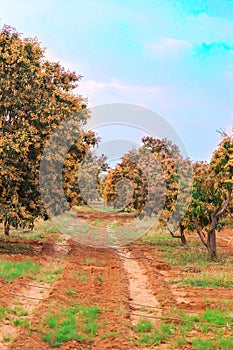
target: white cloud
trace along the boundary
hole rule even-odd
[[[107,103],[130,103],[144,106],[149,108],[155,105],[159,106],[164,105],[169,87],[167,86],[158,86],[154,85],[150,86],[133,85],[126,84],[122,82],[117,80],[113,80],[108,82],[98,82],[94,80],[81,80],[78,87],[77,92],[83,96],[88,97],[90,106]]]
[[[190,43],[187,41],[183,40],[179,40],[171,38],[162,38],[160,42],[156,43],[152,43],[146,44],[146,48],[148,51],[154,55],[156,55],[160,58],[165,58],[163,57],[170,58],[168,57],[174,58],[174,56],[178,56],[183,52],[191,47]]]

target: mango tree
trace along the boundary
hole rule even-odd
[[[103,188],[103,195],[108,204],[112,202],[116,206],[121,204],[118,197],[117,184],[125,179],[130,181],[131,188],[126,186],[123,191],[126,195],[132,189],[132,194],[130,199],[126,204],[126,209],[133,209],[140,212],[139,218],[146,216],[158,215],[158,211],[160,208],[160,222],[167,227],[172,236],[181,239],[182,244],[186,244],[186,239],[184,231],[185,228],[182,222],[184,213],[187,206],[187,199],[189,196],[191,175],[189,170],[192,170],[191,162],[187,159],[183,158],[177,146],[167,139],[158,139],[151,137],[142,137],[142,146],[137,150],[132,150],[123,156],[121,161],[115,168],[110,170],[105,180]],[[178,223],[179,235],[176,231],[174,222]],[[169,220],[174,212],[173,220]]]
[[[44,51],[36,39],[24,38],[13,28],[6,26],[0,31],[0,96],[1,100],[0,111],[0,129],[1,133],[0,148],[0,220],[4,222],[5,234],[9,233],[10,224],[15,227],[19,225],[33,227],[34,219],[40,216],[46,219],[47,215],[44,209],[40,194],[39,181],[39,166],[45,142],[61,122],[75,114],[80,113],[80,136],[66,156],[64,167],[64,187],[67,188],[66,183],[70,181],[70,177],[76,176],[77,165],[85,156],[91,145],[95,145],[97,140],[93,132],[82,133],[82,126],[89,116],[85,100],[74,92],[81,77],[74,72],[67,71],[58,63],[47,61],[44,56]],[[70,203],[78,195],[72,191],[72,185],[71,190],[66,193]]]
[[[233,174],[233,140],[231,136],[224,134],[222,134],[223,139],[216,150],[214,152],[210,164],[201,162],[195,164],[195,171],[192,200],[190,209],[187,215],[187,223],[189,222],[190,228],[195,228],[199,236],[201,241],[209,252],[211,259],[217,259],[216,230],[221,230],[223,226],[221,219],[229,213],[232,209],[232,203],[231,198],[232,194]]]

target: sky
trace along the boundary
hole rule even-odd
[[[87,98],[89,107],[113,103],[127,103],[142,106],[158,113],[170,123],[184,143],[190,158],[194,160],[209,160],[213,151],[221,140],[218,130],[230,130],[233,122],[233,0],[75,0],[0,0],[0,25],[8,24],[14,27],[26,37],[37,37],[43,47],[46,47],[46,57],[53,61],[59,61],[64,66],[82,75],[77,92]]]

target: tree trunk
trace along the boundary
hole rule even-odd
[[[217,260],[217,256],[216,239],[216,232],[214,227],[208,234],[207,244],[207,248],[210,255],[211,259],[212,260],[216,261]]]
[[[7,216],[5,216],[4,221],[4,234],[8,236],[9,236],[10,230],[10,225],[9,220]]]
[[[182,245],[184,246],[188,243],[187,242],[184,232],[185,228],[183,224],[181,222],[179,226],[180,228],[180,236]]]

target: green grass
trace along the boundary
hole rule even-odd
[[[157,327],[153,327],[150,321],[141,319],[137,325],[133,326],[133,328],[136,334],[137,334],[137,338],[135,342],[134,341],[135,345],[147,346],[150,347],[154,345],[159,345],[162,341],[166,341],[170,339],[175,333],[175,327],[173,323],[168,324],[166,323],[162,323]]]
[[[86,275],[81,276],[80,278],[83,283],[87,282],[88,278]]]
[[[208,273],[204,272],[197,275],[192,274],[186,277],[176,280],[171,280],[170,283],[178,283],[179,288],[180,287],[185,286],[197,287],[208,288],[216,288],[220,287],[227,288],[232,288],[233,286],[232,273],[223,272],[215,271],[217,272]]]
[[[222,326],[226,326],[229,321],[229,318],[220,310],[215,310],[207,309],[203,315],[203,321],[204,319],[207,323],[212,325],[213,326],[217,326],[221,325]]]
[[[43,283],[52,283],[59,279],[61,274],[63,270],[62,268],[53,269],[51,268],[42,272],[36,276],[33,276],[32,279],[36,280]]]
[[[48,238],[51,234],[58,232],[58,230],[50,220],[44,221],[43,219],[39,219],[35,221],[33,230],[21,229],[22,228],[16,229],[12,227],[11,226],[10,234],[10,238],[22,238],[32,240],[44,240]],[[0,223],[0,232],[3,232],[3,225],[4,224]],[[5,237],[3,234],[1,236]]]
[[[59,347],[64,343],[70,340],[91,341],[96,335],[98,328],[97,320],[100,310],[98,306],[85,307],[74,304],[74,305],[67,308],[60,308],[57,312],[53,313],[50,312],[45,318],[45,323],[43,327],[43,340],[47,342],[51,347]]]
[[[13,325],[18,326],[21,328],[29,328],[30,326],[30,324],[28,320],[27,319],[23,319],[17,318],[13,320],[12,323]]]
[[[187,266],[191,264],[192,266],[205,268],[208,267],[213,267],[225,265],[232,266],[233,261],[233,257],[230,255],[222,252],[218,252],[218,261],[216,262],[211,261],[206,249],[199,240],[195,237],[187,236],[187,242],[188,242],[186,246],[181,246],[179,239],[172,238],[169,234],[161,233],[162,232],[159,228],[158,233],[153,230],[144,236],[142,240],[145,243],[149,245],[155,245],[158,249],[160,254],[164,259],[167,264],[174,266]]]
[[[148,320],[140,319],[139,323],[137,325],[133,326],[133,328],[136,333],[149,332],[152,330],[152,323]]]
[[[7,308],[6,308],[1,305],[0,306],[0,321],[3,319],[7,310]]]
[[[16,305],[12,307],[6,309],[8,313],[19,316],[20,317],[29,315],[28,314],[28,312],[20,305]]]
[[[232,337],[228,336],[224,338],[220,338],[218,342],[219,345],[221,349],[226,350],[232,350],[233,348],[233,341]]]
[[[89,265],[93,264],[96,260],[97,259],[93,258],[89,257],[90,258],[86,258],[85,261],[86,264]]]
[[[84,283],[87,282],[88,278],[87,274],[85,274],[81,271],[75,271],[74,274],[74,280],[77,281],[79,280]]]
[[[71,289],[69,289],[66,291],[67,295],[72,296],[73,296],[77,293],[73,290]]]
[[[209,350],[216,349],[215,345],[213,341],[208,339],[202,339],[198,337],[192,340],[192,346],[194,350]]]
[[[7,336],[3,336],[3,342],[5,342],[6,343],[11,341],[12,340],[14,339],[12,338]]]
[[[104,225],[104,221],[102,220],[97,220],[89,222],[89,224],[94,226],[101,227]]]
[[[41,267],[40,265],[35,263],[31,260],[29,260],[21,262],[13,262],[1,259],[0,260],[0,276],[4,277],[5,282],[10,282],[19,277],[26,276],[31,277],[39,272]]]
[[[104,280],[103,276],[102,275],[98,275],[97,278],[99,282],[103,282]]]
[[[133,326],[133,329],[137,337],[133,344],[136,345],[151,347],[152,346],[157,346],[162,342],[166,342],[170,344],[172,349],[186,344],[191,341],[192,343],[193,349],[199,350],[210,349],[221,349],[228,350],[232,349],[233,338],[229,337],[229,331],[233,324],[233,320],[229,312],[221,310],[206,309],[204,313],[200,315],[191,315],[183,312],[182,310],[174,308],[171,314],[171,319],[176,318],[175,323],[169,321],[169,318],[164,318],[159,326],[154,327],[150,321],[141,319],[137,325]],[[192,331],[194,330],[199,333],[198,337],[192,337]],[[211,339],[207,339],[209,334],[211,334]]]

